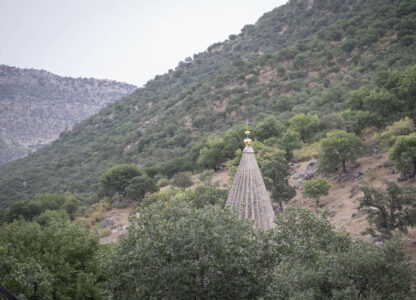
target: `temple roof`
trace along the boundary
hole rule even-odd
[[[268,229],[272,227],[275,215],[271,203],[269,195],[267,191],[255,157],[253,148],[250,146],[251,142],[250,138],[245,140],[246,146],[243,152],[238,169],[233,181],[226,204],[229,207],[237,210],[240,218],[249,219],[254,220],[259,227],[263,229]]]

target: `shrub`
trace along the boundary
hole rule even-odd
[[[357,43],[357,41],[353,39],[346,39],[341,45],[341,49],[346,52],[349,53],[354,49]]]
[[[191,179],[191,173],[189,172],[179,172],[172,177],[172,185],[178,187],[185,188],[190,186],[194,184],[193,183]]]
[[[400,42],[401,46],[407,47],[412,45],[414,42],[414,36],[410,35],[406,35],[400,38]]]
[[[266,139],[273,137],[280,137],[282,133],[283,129],[283,127],[275,118],[271,117],[266,117],[266,118],[257,124],[255,128],[253,136],[254,136],[256,140],[263,141]],[[241,141],[242,137],[240,137]]]
[[[394,161],[396,166],[398,170],[400,170],[403,178],[416,177],[416,132],[406,136],[399,136],[393,146],[389,152],[390,159]]]
[[[131,179],[137,176],[141,176],[142,174],[138,168],[135,165],[125,164],[115,166],[110,169],[100,177],[100,184],[101,188],[105,195],[112,196],[118,193],[124,195],[124,191],[128,184]]]
[[[384,131],[380,134],[380,138],[382,139],[384,144],[387,146],[392,146],[396,141],[399,136],[403,136],[408,135],[414,132],[415,130],[415,126],[413,122],[413,120],[408,117],[405,117],[405,118],[393,123],[393,124],[387,127],[385,131]]]
[[[142,200],[144,197],[146,193],[150,193],[159,191],[159,187],[154,183],[153,179],[150,178],[146,176],[139,176],[132,178],[129,182],[128,186],[125,189],[125,194],[128,198],[138,200]]]
[[[199,180],[206,186],[210,186],[212,185],[212,181],[214,174],[215,173],[211,170],[206,170],[199,175]]]
[[[220,138],[212,138],[208,140],[208,145],[200,150],[200,152],[197,163],[203,168],[213,168],[215,171],[218,167],[218,165],[226,160],[225,156],[223,152],[224,146],[224,139]]]
[[[164,175],[165,175],[169,178],[171,178],[175,173],[185,171],[189,171],[193,169],[192,164],[189,160],[190,159],[182,158],[175,158],[161,164],[159,172]]]
[[[303,144],[301,148],[299,149],[295,149],[293,153],[293,159],[296,161],[301,161],[308,160],[314,158],[318,158],[320,151],[320,146],[319,142],[314,142],[316,143],[308,144]]]
[[[170,184],[170,180],[166,178],[161,178],[157,181],[157,185],[160,187],[164,187]]]

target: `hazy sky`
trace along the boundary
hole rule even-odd
[[[63,76],[82,77],[91,77],[116,80],[141,85],[158,74],[165,73],[168,69],[175,68],[180,60],[204,50],[213,43],[225,40],[231,34],[238,34],[245,24],[254,24],[262,14],[287,2],[286,0],[135,0],[0,0],[0,64],[29,68],[44,69]]]

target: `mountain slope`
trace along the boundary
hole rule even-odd
[[[72,131],[63,133],[57,141],[24,159],[4,166],[0,168],[0,205],[5,206],[18,199],[27,199],[40,192],[73,193],[84,200],[93,201],[97,199],[99,176],[112,165],[125,162],[148,166],[176,157],[188,157],[191,146],[202,137],[212,134],[223,134],[225,130],[247,120],[252,123],[268,113],[283,121],[298,113],[306,112],[320,115],[323,127],[328,129],[337,128],[341,118],[336,114],[344,108],[344,101],[350,91],[365,85],[371,85],[377,72],[390,69],[401,69],[415,62],[415,47],[414,43],[416,10],[412,1],[296,0],[266,14],[254,25],[246,25],[239,35],[232,35],[225,42],[212,45],[207,51],[181,62],[175,70],[156,77],[134,93],[106,107],[96,115],[74,126]]]
[[[0,164],[23,157],[57,138],[61,132],[68,130],[76,123],[97,112],[107,104],[119,99],[135,90],[136,86],[113,81],[82,78],[61,77],[43,70],[21,69],[0,64],[0,139],[4,142],[0,144]]]

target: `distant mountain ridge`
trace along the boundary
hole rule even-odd
[[[60,133],[70,129],[76,123],[83,120],[102,109],[105,105],[121,98],[133,92],[137,87],[133,85],[107,80],[99,80],[92,78],[80,78],[62,77],[43,70],[23,69],[0,64],[0,165],[5,163],[23,157],[58,138]]]

